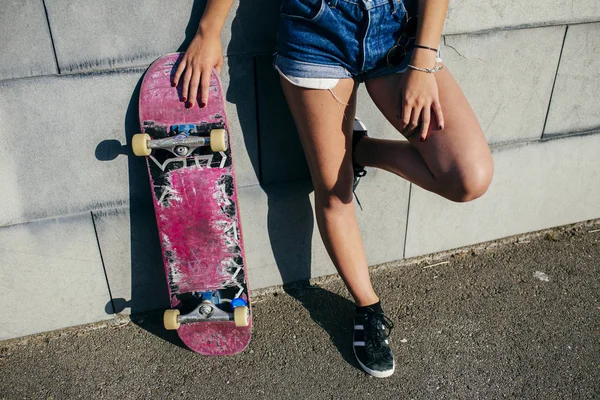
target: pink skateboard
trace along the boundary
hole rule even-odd
[[[175,67],[182,54],[168,54],[155,61],[145,73],[140,92],[139,113],[142,134],[133,135],[132,145],[135,155],[146,156],[172,310],[165,311],[164,322],[166,329],[176,329],[181,340],[192,350],[205,355],[225,355],[237,353],[245,349],[250,340],[252,326],[249,291],[241,231],[236,184],[229,138],[229,131],[220,79],[214,70],[211,77],[208,106],[201,108],[197,105],[188,109],[182,100],[180,88],[171,87]]]

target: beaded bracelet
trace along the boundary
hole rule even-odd
[[[419,71],[427,73],[434,73],[442,69],[443,69],[443,65],[438,63],[436,60],[436,63],[433,68],[429,69],[430,68],[420,68],[409,64],[408,67],[408,68]]]

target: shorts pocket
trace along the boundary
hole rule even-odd
[[[281,9],[281,15],[288,18],[305,20],[310,21],[317,21],[322,16],[325,9],[325,0],[282,0]]]

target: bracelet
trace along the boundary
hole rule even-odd
[[[416,44],[412,47],[417,48],[427,49],[433,51],[437,53],[438,49],[430,47],[419,45]]]
[[[443,69],[443,65],[438,63],[436,60],[436,63],[433,68],[429,69],[430,68],[420,68],[409,64],[408,67],[408,68],[419,71],[427,73],[434,73],[442,69]]]

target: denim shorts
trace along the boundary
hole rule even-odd
[[[291,82],[300,86],[323,89],[333,87],[338,80],[344,78],[352,78],[358,82],[406,70],[411,54],[410,49],[403,61],[396,65],[390,66],[387,60],[388,51],[397,43],[407,19],[407,7],[410,11],[410,15],[416,16],[417,0],[282,0],[277,39],[277,51],[274,56],[273,66]]]

